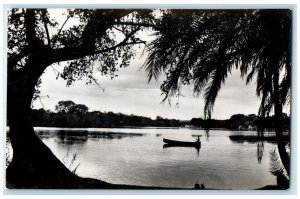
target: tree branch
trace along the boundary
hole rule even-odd
[[[70,18],[70,16],[68,16],[66,20],[65,20],[63,24],[59,30],[56,36],[57,36],[55,40],[53,41],[52,46],[53,44],[53,47],[56,42],[63,28],[67,22]]]
[[[90,56],[102,53],[111,51],[116,49],[119,47],[129,45],[133,45],[137,44],[144,43],[143,41],[136,41],[127,43],[127,42],[139,29],[138,27],[137,29],[133,31],[125,37],[123,41],[114,46],[107,48],[99,50],[97,50],[87,47],[83,45],[78,47],[66,47],[59,49],[55,49],[51,51],[52,58],[50,58],[50,63],[54,63],[56,62],[72,60],[80,58],[87,56]]]
[[[42,18],[46,32],[48,44],[48,47],[51,48],[51,42],[49,33],[46,20],[46,10],[43,10],[42,13],[43,17],[42,15]]]
[[[116,19],[122,18],[123,17],[131,13],[134,10],[125,10],[127,9],[121,10],[112,10],[108,11],[99,9],[101,10],[96,10],[91,16],[89,21],[85,27],[83,33],[82,31],[82,36],[83,46],[87,46],[90,48],[95,48],[95,42],[96,38],[106,35],[106,32],[108,28],[112,27]]]
[[[118,44],[112,47],[100,50],[95,49],[95,42],[96,38],[100,38],[107,34],[106,30],[110,28],[117,23],[115,21],[131,13],[136,10],[128,9],[118,10],[104,10],[100,9],[95,11],[90,17],[90,18],[82,33],[82,45],[75,47],[65,47],[60,49],[52,50],[54,51],[52,63],[60,61],[63,61],[77,59],[85,56],[97,54],[110,51],[115,49],[123,45],[129,45],[141,43],[145,43],[146,42],[136,41],[131,43],[127,43],[128,39],[134,35],[138,31],[140,27],[132,31],[130,34],[126,35],[124,40]],[[68,17],[65,21],[58,33],[57,36],[58,37],[63,28],[64,24],[67,22],[70,17]],[[128,24],[119,21],[118,23],[123,23],[123,25],[133,25],[133,22],[128,22]],[[150,26],[150,24],[144,24],[134,24],[139,26],[143,25],[146,26]],[[54,43],[57,41],[55,39]]]

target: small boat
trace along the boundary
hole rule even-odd
[[[167,145],[166,147],[176,146],[189,147],[193,147],[200,148],[201,146],[201,142],[199,141],[200,142],[196,142],[198,141],[194,142],[180,141],[167,139],[163,138],[163,143],[164,141]]]

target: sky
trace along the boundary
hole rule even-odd
[[[183,96],[179,100],[179,106],[176,106],[177,98],[171,99],[171,105],[167,102],[161,103],[164,97],[161,93],[160,86],[165,78],[162,76],[156,81],[147,82],[147,75],[144,68],[141,68],[147,56],[140,56],[139,52],[128,68],[122,68],[117,72],[118,77],[112,80],[99,74],[96,75],[102,88],[104,88],[104,92],[96,85],[86,85],[86,81],[78,81],[73,85],[66,87],[66,81],[60,78],[56,79],[56,75],[53,69],[61,71],[64,64],[49,67],[41,78],[42,82],[40,89],[41,93],[41,98],[33,102],[33,107],[54,110],[57,103],[62,100],[71,100],[79,104],[84,104],[89,107],[89,111],[99,111],[106,112],[111,111],[116,113],[131,114],[154,118],[158,116],[183,120],[189,120],[195,117],[203,117],[204,101],[202,96],[194,97],[192,86],[187,86],[182,89]],[[241,79],[239,71],[232,71],[232,75],[227,78],[225,85],[223,85],[216,100],[212,117],[216,119],[227,119],[234,114],[257,114],[259,106],[259,99],[256,97],[254,81],[247,85],[244,80]],[[59,24],[63,23],[66,17],[61,10],[50,10],[50,14],[57,20]],[[76,21],[69,21],[64,27],[66,28],[70,27],[76,23]],[[146,39],[147,35],[140,35]]]
[[[117,72],[118,76],[114,79],[96,74],[99,83],[104,90],[100,89],[97,85],[87,85],[85,80],[78,81],[67,88],[66,81],[60,78],[56,79],[56,75],[52,67],[48,67],[41,79],[42,79],[40,100],[36,100],[33,104],[34,108],[42,108],[54,111],[57,103],[62,100],[71,100],[79,104],[84,104],[89,107],[90,112],[96,110],[104,112],[111,111],[117,113],[132,114],[154,118],[158,116],[183,120],[190,120],[191,118],[203,116],[204,101],[203,96],[194,97],[192,86],[183,87],[182,92],[183,96],[179,98],[179,106],[176,106],[177,98],[171,98],[171,105],[167,102],[161,103],[164,97],[161,93],[160,86],[165,77],[161,75],[157,81],[152,80],[149,84],[147,80],[147,74],[142,66],[145,60],[137,58],[132,62],[130,66],[126,68],[122,68]],[[255,94],[255,86],[253,82],[248,85],[240,78],[240,71],[233,71],[231,76],[229,76],[220,91],[216,101],[212,117],[218,119],[228,119],[231,115],[240,113],[245,114],[257,114],[259,106],[259,100]],[[59,71],[64,66],[55,65],[54,68]]]

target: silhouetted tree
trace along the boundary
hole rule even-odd
[[[203,122],[204,124],[203,119],[199,118],[192,118],[190,122],[191,127],[192,126],[203,127]]]
[[[289,104],[290,95],[291,75],[291,10],[191,10],[188,12],[184,10],[180,10],[175,13],[170,11],[166,14],[157,28],[157,37],[150,45],[150,54],[146,63],[146,69],[148,72],[149,81],[153,78],[157,78],[161,72],[166,73],[166,79],[161,87],[166,99],[171,96],[181,96],[180,89],[182,85],[189,84],[193,84],[195,93],[199,94],[204,91],[205,105],[204,110],[206,118],[211,118],[211,113],[220,88],[224,84],[227,77],[231,72],[233,68],[240,68],[241,72],[241,76],[246,78],[246,83],[248,83],[256,76],[256,93],[261,99],[261,104],[259,110],[259,115],[264,118],[274,107],[276,139],[280,156],[284,166],[289,174],[289,158],[283,141],[282,124],[282,106]]]
[[[55,106],[55,110],[60,113],[70,113],[70,111],[75,104],[73,101],[60,101],[59,100],[58,105]]]
[[[241,114],[234,114],[236,115],[232,115],[229,120],[228,122],[229,122],[231,128],[234,129],[238,129],[241,124],[242,126],[247,119],[247,117],[245,115]]]
[[[52,153],[35,134],[30,118],[31,103],[41,76],[46,68],[56,63],[62,63],[63,71],[59,76],[67,80],[67,85],[71,84],[76,80],[86,78],[88,84],[96,81],[93,75],[93,68],[97,66],[102,75],[114,77],[117,66],[122,67],[128,66],[135,53],[132,47],[137,44],[145,43],[134,35],[148,24],[154,24],[154,15],[151,10],[134,10],[126,9],[120,10],[108,9],[66,9],[66,21],[61,25],[52,19],[47,9],[24,9],[18,8],[9,10],[8,17],[8,81],[7,108],[11,142],[13,150],[13,159],[7,170],[7,187],[14,187],[67,187],[78,186],[78,177],[70,172]],[[71,19],[76,20],[73,26],[64,27]]]
[[[55,110],[60,113],[64,113],[77,114],[84,114],[88,111],[88,107],[82,104],[76,104],[72,101],[60,101],[59,100],[58,105],[55,106]]]

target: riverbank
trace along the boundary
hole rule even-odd
[[[122,184],[113,184],[103,181],[91,178],[85,178],[79,177],[75,180],[73,179],[68,182],[67,183],[65,179],[63,182],[48,183],[50,182],[45,183],[41,183],[37,184],[33,183],[21,184],[12,184],[7,182],[6,184],[6,188],[11,189],[120,189],[141,190],[150,190],[156,189],[154,190],[169,189],[182,189],[180,188],[168,188],[164,187],[148,186],[128,185]]]
[[[64,183],[57,183],[44,185],[42,184],[32,184],[22,185],[10,184],[6,184],[6,188],[11,189],[88,189],[102,189],[109,190],[113,189],[118,190],[122,190],[126,189],[131,190],[217,190],[224,190],[222,189],[217,189],[206,187],[208,188],[201,189],[197,189],[193,187],[189,188],[178,188],[151,186],[126,185],[124,184],[115,184],[107,183],[107,182],[96,179],[90,178],[86,178],[78,177],[78,179],[77,180],[73,180],[68,183],[67,184],[64,180]],[[255,189],[253,190],[283,190],[278,187],[279,186],[273,185],[266,185],[266,186]],[[228,190],[230,189],[225,189]]]

